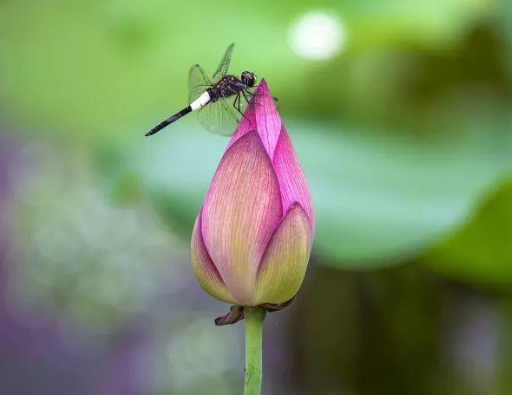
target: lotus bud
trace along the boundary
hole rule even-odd
[[[194,226],[191,244],[191,255],[194,272],[202,288],[213,297],[234,305],[229,314],[215,321],[219,325],[236,322],[243,317],[243,307],[261,306],[270,311],[284,307],[294,298],[304,279],[313,241],[315,222],[312,202],[308,186],[289,136],[282,122],[266,83],[262,79],[235,133],[232,137],[216,171]]]

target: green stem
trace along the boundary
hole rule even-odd
[[[262,342],[263,324],[266,312],[260,308],[254,308],[246,307],[244,310],[244,316],[246,323],[246,333],[245,337],[246,347],[246,356],[245,379],[244,395],[260,395],[262,378]]]

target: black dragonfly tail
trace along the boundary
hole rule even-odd
[[[159,124],[146,133],[145,136],[150,136],[158,132],[164,128],[192,111],[191,107],[187,105],[187,107],[163,121]]]

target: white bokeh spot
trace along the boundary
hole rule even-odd
[[[304,14],[292,23],[289,32],[289,43],[293,51],[302,57],[314,60],[323,60],[328,59],[339,53],[344,48],[346,41],[346,30],[340,18],[331,13],[323,12],[309,12]]]

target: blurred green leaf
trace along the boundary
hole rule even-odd
[[[43,3],[21,0],[0,3],[0,79],[2,108],[13,124],[29,129],[36,126],[52,135],[97,138],[105,134],[122,134],[128,125],[146,127],[148,120],[164,116],[171,109],[182,105],[186,97],[186,75],[191,64],[200,62],[210,71],[214,69],[226,45],[234,40],[238,44],[233,62],[233,71],[238,72],[248,67],[269,78],[286,101],[300,107],[296,94],[314,64],[298,58],[288,46],[286,38],[293,19],[318,7],[314,1],[276,3],[272,1],[228,2],[219,7],[209,1],[185,2],[176,7],[174,3],[163,0],[148,3],[138,0],[103,2],[66,2],[50,0]],[[345,1],[328,1],[321,6],[339,17],[347,27],[348,43],[346,54],[357,53],[363,48],[390,46],[399,43],[421,46],[425,44],[435,47],[452,44],[494,4],[487,0],[472,2],[461,0],[424,0],[408,3],[400,0],[386,1]],[[216,34],[203,35],[204,29],[213,25]]]
[[[464,138],[446,136],[421,139],[404,136],[397,138],[383,132],[375,133],[368,129],[350,129],[341,134],[336,127],[305,122],[292,122],[287,125],[309,181],[314,200],[318,222],[315,253],[326,258],[326,262],[344,267],[377,267],[403,261],[427,248],[452,227],[465,220],[475,201],[501,177],[512,169],[512,139],[509,133],[500,133],[499,127],[492,133],[483,133],[475,118],[471,124],[476,129],[467,131]],[[208,134],[196,126],[188,126],[185,121],[168,131],[125,149],[125,159],[117,162],[118,167],[131,174],[137,174],[142,183],[141,187],[148,190],[161,214],[186,239],[227,141]]]
[[[237,41],[233,72],[249,66],[266,78],[281,101],[281,110],[310,180],[318,217],[317,253],[339,267],[373,267],[399,262],[429,247],[450,228],[464,220],[478,197],[511,168],[512,138],[510,134],[510,79],[503,70],[502,47],[494,34],[500,30],[487,20],[498,9],[492,0],[424,0],[408,3],[398,0],[376,1],[329,1],[321,7],[337,15],[346,26],[348,45],[340,56],[322,64],[302,60],[289,49],[286,38],[293,19],[318,7],[313,1],[274,3],[269,0],[217,7],[208,2],[183,3],[179,8],[165,0],[148,3],[141,0],[78,3],[53,0],[40,4],[25,0],[0,4],[0,78],[2,110],[20,130],[38,126],[38,132],[81,145],[85,136],[93,137],[106,188],[118,202],[135,202],[149,194],[160,214],[172,228],[187,236],[226,141],[210,136],[184,120],[173,131],[149,140],[142,140],[143,131],[185,103],[188,66],[200,60],[207,70],[213,70],[228,42]],[[223,20],[212,35],[201,34],[215,20]]]
[[[460,280],[468,281],[478,285],[489,286],[501,285],[506,286],[512,285],[512,180],[508,180],[488,196],[478,206],[477,210],[464,224],[460,224],[451,235],[427,252],[420,262],[444,275]]]

